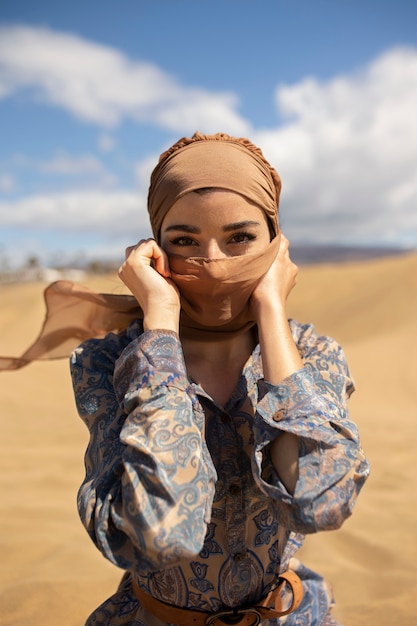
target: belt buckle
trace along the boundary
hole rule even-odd
[[[233,626],[239,624],[239,621],[246,615],[250,615],[254,617],[254,620],[247,626],[258,626],[262,620],[261,613],[255,608],[248,608],[244,609],[233,610],[233,609],[221,611],[208,616],[205,622],[205,626],[212,626],[218,618],[221,622],[223,617],[230,620],[222,623]]]

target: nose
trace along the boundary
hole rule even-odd
[[[208,241],[206,246],[205,253],[206,258],[213,259],[223,258],[227,256],[227,255],[222,249],[218,241],[213,238]]]

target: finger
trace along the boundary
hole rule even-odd
[[[285,248],[288,249],[290,244],[288,238],[283,234],[281,234],[281,238],[280,245]]]
[[[136,245],[126,248],[126,256],[125,263],[129,259],[131,264],[135,265],[137,262],[142,263],[144,262],[149,265],[164,277],[171,277],[168,258],[165,252],[156,242],[153,238],[141,239]]]
[[[147,239],[142,239],[138,241],[135,245],[129,246],[125,249],[125,258],[127,259],[132,253],[145,244],[151,241],[153,241],[153,239],[149,238]]]
[[[278,251],[277,257],[281,259],[286,258],[284,257],[289,256],[289,241],[283,234],[281,237],[280,245]]]
[[[135,246],[130,246],[125,249],[125,260],[127,260],[133,250],[134,250]]]
[[[168,256],[163,249],[156,245],[152,259],[153,259],[153,265],[155,270],[164,277],[170,277],[171,275],[169,264]]]

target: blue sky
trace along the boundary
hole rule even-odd
[[[0,264],[18,265],[34,254],[46,264],[67,263],[76,258],[123,258],[125,247],[148,235],[146,196],[150,172],[159,154],[178,138],[198,130],[247,136],[261,147],[282,178],[281,225],[292,243],[417,247],[417,2],[413,0],[258,0],[138,0],[71,2],[3,0],[0,6]]]

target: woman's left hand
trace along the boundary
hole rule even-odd
[[[287,238],[281,234],[280,246],[276,258],[269,269],[256,286],[252,294],[250,303],[252,309],[255,314],[257,319],[263,307],[273,307],[276,311],[285,310],[287,300],[290,293],[296,284],[298,272],[298,268],[291,259],[289,253],[289,242]]]

